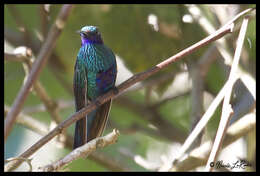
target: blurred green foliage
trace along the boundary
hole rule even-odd
[[[105,44],[111,48],[116,54],[122,58],[128,69],[134,73],[141,72],[154,66],[164,60],[207,36],[207,35],[198,23],[184,23],[182,17],[188,13],[186,5],[126,5],[116,5],[75,5],[63,31],[58,39],[56,46],[55,51],[60,60],[65,67],[63,71],[58,65],[55,70],[60,73],[65,80],[72,86],[73,71],[77,53],[80,47],[80,37],[75,31],[86,25],[93,25],[98,26],[102,34]],[[131,152],[145,157],[148,147],[155,141],[162,140],[159,138],[151,137],[141,132],[137,132],[133,134],[121,134],[117,143],[102,149],[105,154],[119,160],[124,161],[129,168],[140,171],[146,170],[138,165],[131,159],[123,156],[118,152],[120,148],[128,148]],[[190,123],[189,119],[191,106],[190,101],[190,95],[171,100],[158,109],[160,113],[173,127],[179,128],[186,132],[190,130]],[[4,62],[4,103],[11,106],[19,90],[23,83],[24,73],[21,63]],[[126,107],[115,104],[112,107],[110,114],[111,119],[122,129],[126,129],[135,123],[140,125],[141,127],[146,128],[150,122],[146,120],[137,113],[130,110]],[[47,91],[50,97],[56,100],[73,100],[73,95],[63,87],[47,65],[40,75],[40,81]],[[16,5],[17,10],[33,38],[37,38],[37,34],[41,32],[41,23],[39,13],[39,5],[31,5]],[[221,67],[215,61],[211,66],[207,74],[205,83],[210,91],[215,94],[221,89],[226,79]],[[246,49],[249,55],[244,63],[248,68],[253,68],[256,61],[256,21],[254,17],[249,24],[247,34]],[[154,79],[173,71],[179,72],[182,71],[181,65],[190,59],[199,60],[208,48],[208,46],[206,46],[179,62],[172,64],[168,67],[149,79]],[[67,167],[72,171],[105,171],[108,170],[99,164],[89,160],[79,159]],[[19,33],[15,20],[5,4],[4,13],[4,24],[6,28]],[[129,98],[137,103],[145,105],[146,103],[144,91],[137,91],[126,94]],[[55,19],[62,5],[51,5],[48,17],[50,20],[47,28],[49,28]],[[205,16],[214,26],[217,26],[216,18],[207,6],[199,5]],[[152,88],[161,96],[172,82],[174,77]],[[28,96],[25,107],[41,104],[40,99],[33,93]],[[152,14],[156,15],[158,20],[159,32],[155,30],[148,22],[148,16]],[[34,117],[48,123],[50,122],[50,117],[48,112],[39,112],[32,115]],[[218,109],[210,123],[209,127],[216,128],[221,109]],[[74,112],[74,106],[61,111],[60,115],[65,119]],[[23,136],[10,136],[8,140],[15,140]],[[68,128],[71,135],[74,131],[74,125]],[[63,149],[64,155],[71,151],[67,149]],[[175,141],[169,141],[163,140],[164,143],[170,144]],[[113,130],[108,126],[106,132]],[[244,4],[243,8],[249,7]],[[237,37],[232,37],[234,41]],[[5,148],[10,148],[6,144]],[[158,101],[158,98],[152,101]],[[254,70],[250,69],[254,74]]]

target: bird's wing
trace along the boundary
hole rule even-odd
[[[84,107],[87,103],[86,96],[87,98],[87,71],[84,63],[80,63],[83,61],[79,59],[77,59],[74,70],[74,94],[76,111],[78,111]],[[72,148],[76,148],[84,144],[86,140],[86,118],[82,118],[76,122],[75,132],[74,139],[74,147]]]
[[[74,81],[73,83],[74,87],[74,91],[75,103],[76,111],[78,111],[83,108],[86,104],[87,85],[87,71],[84,63],[80,63],[84,61],[77,59],[74,69]]]

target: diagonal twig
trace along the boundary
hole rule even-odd
[[[94,151],[99,148],[102,148],[108,145],[112,144],[116,142],[119,135],[119,131],[115,129],[110,133],[103,137],[99,137],[94,139],[80,147],[77,148],[71,152],[63,158],[49,165],[43,167],[41,170],[46,172],[58,170],[67,165],[73,161],[80,158],[88,156],[88,155]]]
[[[40,24],[41,28],[41,32],[44,39],[46,38],[48,30],[49,21],[48,17],[49,13],[49,6],[51,6],[46,4],[42,4],[37,8],[39,8]]]
[[[249,20],[247,16],[243,21],[239,35],[237,42],[237,46],[231,68],[230,74],[228,79],[229,87],[227,91],[224,99],[221,117],[219,125],[215,139],[212,150],[209,157],[205,170],[207,171],[211,171],[214,169],[210,165],[211,162],[215,163],[215,161],[217,157],[221,147],[225,134],[229,120],[233,111],[230,104],[229,103],[234,83],[234,81],[233,80],[237,77],[236,73],[238,66],[239,61],[241,52],[242,50],[244,40],[246,33],[248,22]]]
[[[31,36],[28,30],[28,28],[21,17],[21,14],[20,14],[18,9],[17,9],[16,5],[7,5],[7,7],[9,11],[13,17],[14,21],[15,21],[18,28],[23,34],[23,38],[25,42],[26,47],[32,40]]]
[[[29,166],[29,168],[28,172],[32,172],[32,164],[31,163],[32,159],[25,158],[21,157],[11,157],[13,158],[9,158],[5,160],[5,163],[12,162],[10,161],[18,160],[26,162]]]
[[[18,117],[16,123],[19,124],[20,124],[33,131],[41,135],[44,135],[48,133],[49,132],[49,128],[48,128],[47,124],[45,124],[21,112]],[[6,105],[5,104],[4,110],[5,114],[9,112],[10,111],[10,107],[9,107]]]
[[[60,123],[61,119],[61,118],[58,112],[58,107],[56,102],[51,99],[44,88],[39,80],[36,80],[33,86],[33,88],[41,100],[44,104],[47,110],[50,114],[52,118],[57,124]],[[32,68],[33,62],[34,62],[32,56],[32,50],[28,48],[24,47],[19,47],[15,51],[14,50],[15,54],[11,54],[5,53],[5,60],[8,61],[22,61],[23,63],[24,68],[25,72],[25,82],[28,77],[29,72]],[[13,56],[10,58],[8,57]]]
[[[214,113],[216,109],[221,102],[224,97],[228,87],[228,84],[226,83],[212,102],[209,107],[195,127],[192,131],[191,133],[185,141],[180,150],[178,153],[178,156],[175,156],[177,157],[173,159],[171,168],[172,167],[174,167],[174,166],[181,158],[184,154],[190,147],[193,142],[197,137],[206,125]]]
[[[7,138],[15,121],[17,116],[21,110],[22,107],[26,99],[33,84],[39,75],[45,64],[55,46],[57,39],[60,34],[71,11],[73,6],[71,5],[64,5],[61,10],[55,22],[51,28],[47,38],[40,51],[35,63],[34,64],[27,80],[23,87],[21,88],[17,97],[11,108],[10,112],[7,115],[5,121],[4,134],[5,142]]]
[[[191,151],[189,155],[183,160],[177,163],[171,169],[171,171],[186,171],[191,170],[204,165],[207,163],[207,159],[209,155],[211,147],[212,147],[212,142],[209,140],[205,142],[202,145]],[[256,118],[255,111],[244,116],[234,123],[227,129],[227,133],[225,138],[223,142],[223,148],[224,148],[231,144],[240,138],[246,135],[255,130],[256,126]]]

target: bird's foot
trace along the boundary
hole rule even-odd
[[[114,95],[117,95],[119,92],[118,88],[116,87],[114,87],[113,90]]]
[[[99,100],[95,100],[94,102],[97,107],[101,106],[101,102]]]

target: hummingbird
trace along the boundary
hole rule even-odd
[[[117,74],[117,68],[116,59],[113,51],[104,44],[99,29],[95,26],[83,26],[79,32],[81,39],[81,47],[78,53],[76,61],[74,68],[74,77],[73,82],[75,105],[76,111],[78,111],[89,104],[97,99],[100,95],[104,94],[115,87],[115,83]],[[73,147],[74,149],[84,144],[97,137],[101,136],[105,128],[107,122],[112,100],[110,99],[105,103],[100,106],[96,109],[89,113],[84,117],[76,122],[74,138],[74,143]]]

